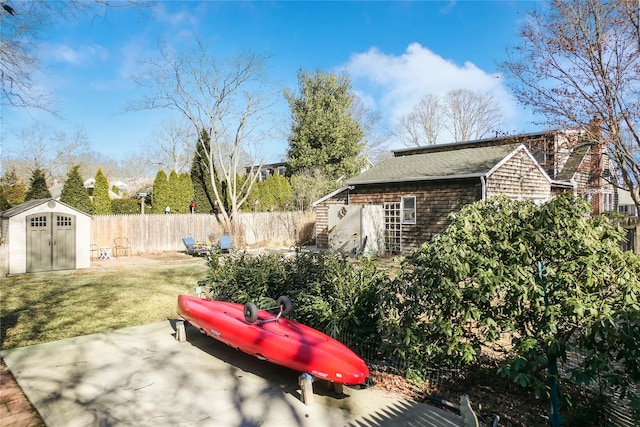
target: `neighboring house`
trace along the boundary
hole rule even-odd
[[[497,195],[505,195],[514,199],[544,202],[560,192],[571,191],[590,200],[596,214],[615,209],[614,187],[602,180],[608,170],[600,145],[584,140],[578,132],[549,131],[545,132],[451,144],[435,145],[394,151],[394,156],[347,181],[347,185],[315,202],[316,212],[316,243],[319,248],[330,248],[361,253],[382,250],[391,253],[408,253],[423,242],[429,241],[449,225],[448,215],[459,210],[465,205]],[[363,227],[373,222],[379,225]]]
[[[618,211],[627,215],[636,217],[640,215],[638,215],[638,211],[629,191],[625,190],[618,190]]]
[[[269,176],[277,174],[281,176],[285,176],[287,169],[289,165],[288,162],[280,162],[278,163],[264,164],[260,166],[260,175],[258,181],[266,180]],[[373,164],[369,158],[365,156],[365,163],[361,170],[363,172],[373,167]],[[255,172],[259,166],[255,165],[253,166],[244,168],[247,174],[253,171]]]
[[[288,164],[287,162],[280,162],[278,163],[264,164],[260,166],[255,166],[247,167],[245,169],[247,174],[253,171],[255,171],[260,167],[260,173],[258,181],[266,180],[269,176],[277,174],[281,176],[285,176],[286,171]]]
[[[118,199],[122,199],[123,189],[127,190],[128,186],[120,181],[117,181],[114,185],[118,186],[118,187],[122,194],[117,194],[112,191],[112,186],[110,185],[108,191],[109,197],[111,200]],[[87,190],[90,197],[93,197],[93,193],[95,182],[95,178],[90,178],[84,181],[83,185]]]

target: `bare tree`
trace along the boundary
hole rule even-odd
[[[245,203],[253,185],[260,176],[261,162],[258,167],[250,168],[246,177],[240,178],[246,171],[247,164],[242,164],[242,154],[256,148],[266,137],[264,128],[257,126],[268,123],[264,116],[276,98],[267,88],[264,74],[265,58],[252,53],[245,53],[226,60],[210,55],[212,47],[197,40],[193,49],[177,52],[173,51],[166,45],[160,44],[160,58],[149,63],[149,69],[138,83],[148,86],[151,93],[129,107],[134,110],[147,109],[170,109],[180,112],[191,124],[195,133],[199,135],[205,129],[210,141],[199,140],[203,153],[221,219],[228,231],[234,233],[234,221],[241,206]],[[225,184],[229,204],[228,209],[221,185]]]
[[[513,82],[512,88],[518,101],[544,117],[547,125],[579,128],[593,141],[604,141],[609,155],[625,188],[630,191],[636,205],[640,210],[640,127],[640,27],[640,8],[637,0],[572,0],[552,2],[548,9],[532,12],[521,28],[521,44],[509,50],[510,58],[500,67]]]
[[[396,124],[396,135],[406,146],[420,146],[425,144],[430,145],[435,144],[444,126],[443,120],[443,113],[440,99],[437,95],[429,94],[422,97],[419,102],[410,113],[399,118]]]
[[[383,123],[381,114],[377,111],[368,108],[360,97],[356,95],[353,99],[351,106],[351,112],[354,118],[359,122],[364,134],[363,140],[365,144],[363,154],[369,161],[374,163],[388,154],[388,150],[385,144],[389,136],[388,132],[383,128],[382,123]]]
[[[15,142],[6,151],[4,158],[15,167],[20,177],[28,177],[37,169],[46,171],[47,181],[53,183],[64,179],[69,168],[78,162],[89,150],[89,143],[85,128],[79,127],[74,129],[72,133],[57,131],[42,123],[36,123],[30,127],[19,130],[15,138]]]
[[[196,144],[197,136],[191,123],[182,121],[173,120],[163,121],[162,128],[153,132],[152,140],[147,143],[145,152],[149,153],[147,160],[152,166],[170,171],[174,170],[179,173],[185,171],[190,167]]]
[[[20,1],[2,0],[2,8],[0,8],[0,105],[10,105],[21,108],[34,108],[52,112],[51,93],[38,82],[36,76],[40,69],[40,63],[38,55],[38,48],[39,44],[57,21],[70,18],[76,14],[88,10],[92,10],[96,13],[103,13],[109,7],[134,6],[144,6],[146,2],[137,0],[121,1],[97,0],[90,2],[79,0],[58,1],[54,2],[42,0],[36,1]]]
[[[465,141],[479,139],[498,129],[501,125],[502,115],[497,101],[490,95],[463,89],[447,92],[443,99],[433,94],[424,95],[410,113],[400,117],[395,125],[395,136],[408,147],[436,144],[442,136],[443,130],[447,130],[455,141]]]
[[[497,132],[501,124],[502,117],[499,106],[496,100],[490,95],[472,91],[467,89],[459,89],[447,93],[444,100],[444,115],[449,118],[445,123],[445,127],[451,134],[455,141],[466,141],[480,139],[488,135],[492,132]]]

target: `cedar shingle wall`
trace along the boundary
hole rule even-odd
[[[479,178],[443,181],[429,181],[368,185],[357,185],[354,190],[346,191],[317,206],[316,211],[316,243],[319,248],[328,248],[328,205],[333,204],[347,204],[348,197],[348,204],[370,204],[381,205],[388,202],[400,202],[402,196],[416,196],[416,224],[402,224],[402,245],[404,253],[408,253],[417,246],[432,239],[434,235],[443,231],[449,223],[447,218],[450,213],[459,211],[463,206],[481,199],[481,184]]]
[[[519,200],[528,199],[532,199],[545,200],[551,198],[551,191],[550,184],[530,157],[522,151],[517,153],[495,171],[491,176],[487,178],[487,198],[498,195],[504,195],[510,198]]]
[[[316,206],[316,224],[315,228],[316,234],[316,247],[326,249],[329,247],[328,240],[328,225],[329,221],[328,214],[330,205],[347,205],[348,192],[346,189],[344,192],[340,193]]]

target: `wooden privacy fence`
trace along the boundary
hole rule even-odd
[[[181,238],[192,236],[196,241],[218,243],[220,236],[226,234],[216,215],[204,214],[173,214],[165,215],[149,214],[137,215],[95,215],[91,221],[91,242],[100,246],[112,246],[115,238],[124,236],[130,240],[132,253],[148,253],[166,251],[181,251],[186,250]],[[260,246],[290,246],[298,242],[302,243],[307,242],[312,238],[315,221],[315,212],[287,212],[241,213],[238,218],[238,230],[233,238],[235,247]]]

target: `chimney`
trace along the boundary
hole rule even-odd
[[[597,215],[602,214],[604,209],[604,193],[603,195],[604,183],[603,175],[604,163],[603,159],[604,153],[604,144],[602,136],[602,120],[594,116],[590,122],[587,138],[591,146],[590,150],[591,154],[590,174],[589,187],[593,190],[591,202],[592,206],[592,214]]]

